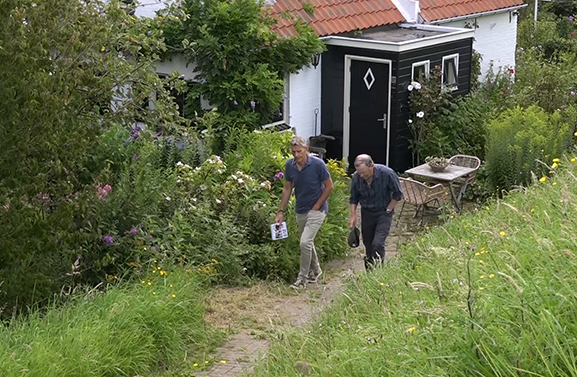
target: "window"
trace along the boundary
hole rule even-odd
[[[453,91],[458,89],[458,53],[453,55],[443,57],[442,62],[442,87],[446,88]]]
[[[289,106],[289,80],[285,79],[283,98],[278,107],[275,111],[273,115],[271,123],[263,126],[265,128],[273,126],[284,123],[288,125],[289,116],[288,118]]]
[[[412,70],[411,81],[415,81],[421,83],[427,78],[429,77],[430,67],[430,62],[428,59],[427,61],[423,61],[414,63],[412,65]]]

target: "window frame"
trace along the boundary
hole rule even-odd
[[[415,69],[416,67],[425,66],[425,79],[428,79],[430,74],[430,60],[424,60],[426,61],[421,61],[413,63],[412,62],[411,78],[411,82],[415,82],[416,81],[418,82],[415,77]]]
[[[442,61],[441,74],[441,88],[449,90],[454,91],[458,89],[459,81],[458,77],[459,71],[459,54],[458,53],[450,55],[443,56]],[[455,82],[451,83],[445,82],[446,77],[445,76],[445,66],[446,66],[445,62],[452,60],[455,68]]]
[[[277,125],[283,124],[290,125],[289,122],[290,116],[289,118],[290,100],[290,93],[289,78],[285,78],[284,83],[283,95],[282,106],[283,111],[282,112],[282,119],[263,125],[262,128],[268,128],[273,127]],[[281,107],[281,103],[279,103],[279,110]]]

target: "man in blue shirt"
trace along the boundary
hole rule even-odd
[[[395,206],[402,197],[402,192],[397,174],[387,166],[380,164],[375,164],[369,155],[363,154],[357,156],[354,163],[356,171],[353,177],[350,199],[350,221],[348,226],[352,229],[357,223],[356,213],[357,205],[361,203],[361,231],[366,251],[365,264],[367,269],[376,264],[383,263],[385,256],[385,242],[390,230]]]
[[[283,187],[280,207],[275,220],[277,224],[281,223],[293,189],[295,189],[297,222],[300,235],[300,245],[301,253],[299,274],[297,280],[291,287],[298,290],[306,288],[307,282],[316,282],[322,273],[314,245],[314,239],[326,216],[328,209],[327,200],[333,189],[333,184],[328,170],[324,161],[314,156],[309,155],[306,140],[299,136],[294,136],[291,141],[291,151],[294,156],[285,163],[285,183]]]

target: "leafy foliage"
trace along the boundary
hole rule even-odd
[[[263,8],[263,3],[250,0],[229,1],[221,0],[185,0],[181,8],[166,9],[166,14],[180,15],[178,22],[170,22],[166,24],[164,33],[173,52],[182,53],[195,68],[202,80],[188,97],[189,102],[200,103],[201,94],[222,114],[221,121],[224,128],[243,126],[252,129],[269,122],[277,114],[282,98],[285,76],[296,72],[309,63],[311,55],[324,49],[315,32],[301,21],[295,21],[296,36],[281,39],[271,28],[275,20],[267,14],[267,10]]]
[[[108,184],[107,176],[119,167],[118,163],[123,157],[114,150],[110,156],[98,156],[94,154],[103,142],[111,142],[101,134],[112,126],[131,127],[137,119],[166,131],[179,128],[176,111],[161,82],[152,69],[152,63],[165,48],[158,37],[153,20],[138,20],[127,13],[123,2],[48,1],[41,2],[5,0],[0,8],[1,37],[0,52],[0,100],[0,226],[3,230],[0,240],[0,282],[4,281],[1,301],[11,306],[16,302],[23,307],[45,298],[62,286],[79,251],[79,246],[101,236],[99,225],[92,222],[89,213],[96,211],[104,201],[97,199],[98,191]],[[127,143],[147,133],[135,125],[130,136],[116,134],[119,143]],[[154,109],[142,109],[142,102],[153,92],[157,93]],[[110,197],[115,197],[118,190],[115,186]],[[119,200],[119,210],[126,201]],[[120,230],[125,226],[124,218]]]
[[[558,111],[550,115],[536,105],[525,109],[518,107],[506,111],[487,125],[488,129],[486,158],[488,182],[494,190],[508,190],[517,185],[529,185],[532,175],[540,176],[549,169],[546,165],[538,161],[548,161],[560,155],[569,148],[573,136],[574,126],[577,121],[577,112],[574,107],[570,107],[564,111]]]

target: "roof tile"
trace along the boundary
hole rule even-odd
[[[319,36],[333,35],[347,32],[357,29],[361,30],[374,27],[399,23],[405,21],[401,14],[390,0],[309,0],[308,2],[315,10],[314,14],[310,14],[305,11],[300,0],[279,0],[274,4],[270,6],[270,15],[280,20],[273,28],[282,36],[294,35],[296,31],[292,25],[292,20],[283,19],[282,14],[287,12],[308,22]],[[523,5],[523,0],[420,0],[421,15],[426,22],[432,22],[440,20],[513,7]]]

